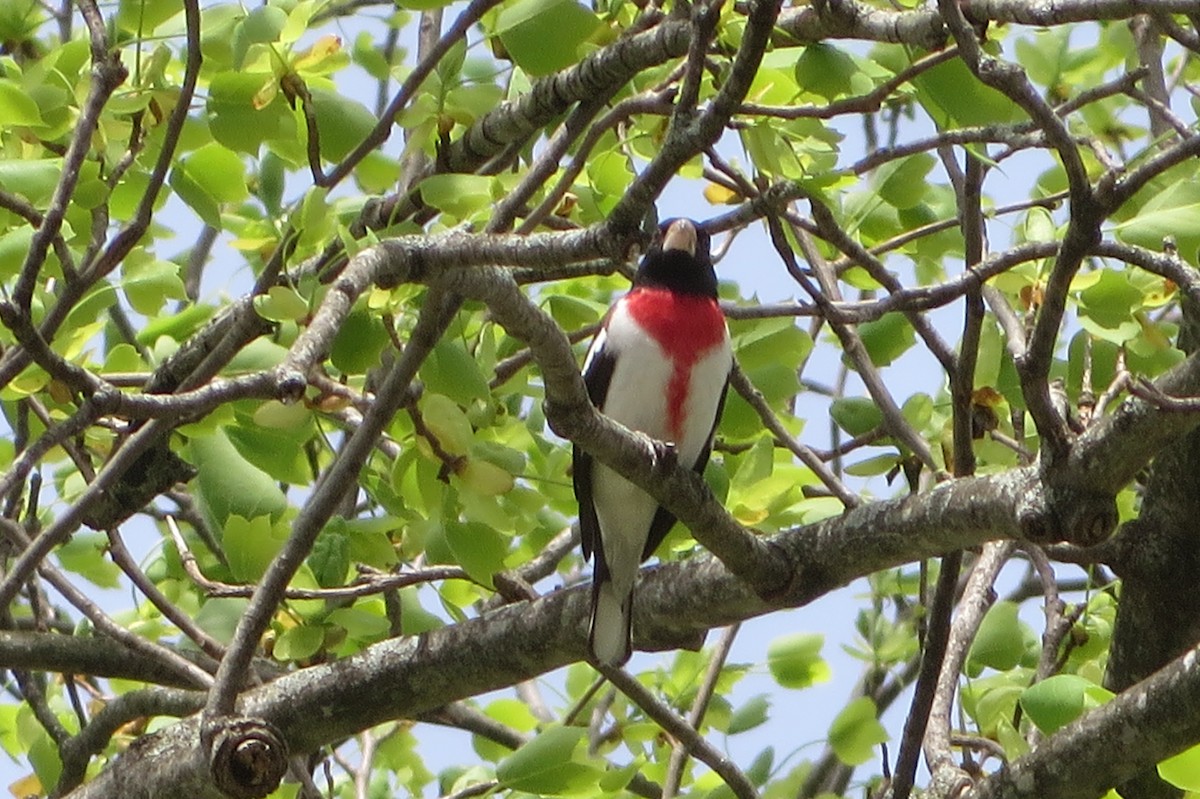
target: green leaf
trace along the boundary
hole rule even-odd
[[[488,176],[461,174],[437,174],[425,178],[419,185],[419,191],[424,202],[432,207],[440,209],[459,219],[467,218],[474,213],[490,207],[492,200],[492,178]]]
[[[586,730],[579,727],[550,727],[498,764],[496,770],[497,779],[507,789],[528,793],[548,795],[560,795],[592,785],[602,776],[603,770],[586,762],[579,762],[575,755],[576,750],[585,745]]]
[[[340,161],[367,138],[377,121],[371,111],[357,101],[330,90],[310,88],[310,101],[316,117],[321,157],[327,161],[334,162]]]
[[[621,197],[632,181],[633,177],[628,160],[622,153],[612,150],[596,154],[587,161],[587,172],[593,188],[600,194],[612,198]]]
[[[601,24],[595,14],[573,0],[518,0],[501,11],[496,23],[496,31],[512,59],[529,75],[543,75],[566,67],[578,60],[578,48]]]
[[[268,319],[272,322],[298,322],[308,316],[308,303],[294,288],[287,286],[272,286],[265,295],[259,295],[254,298],[254,311],[258,312],[258,316]]]
[[[225,426],[224,432],[239,454],[251,465],[277,481],[292,485],[308,485],[313,479],[312,467],[305,454],[304,445],[309,436],[309,427],[290,428],[266,428],[247,422],[243,423],[239,420],[238,424]]]
[[[175,0],[121,0],[116,17],[117,25],[121,30],[132,34],[147,35],[153,32],[158,26],[171,19],[183,11],[183,6]]]
[[[44,7],[38,0],[12,0],[0,4],[0,41],[23,42],[34,37],[41,26],[47,18]]]
[[[318,583],[323,588],[331,588],[345,585],[350,569],[349,545],[347,535],[326,529],[318,537],[311,552],[306,560]]]
[[[140,353],[133,345],[122,342],[112,347],[107,354],[102,371],[107,373],[124,372],[135,372],[143,370],[145,366]]]
[[[170,182],[173,189],[210,226],[221,228],[220,205],[239,202],[248,197],[245,174],[245,166],[240,157],[217,141],[200,148],[180,162],[172,171]]]
[[[919,102],[940,129],[964,126],[981,126],[1016,122],[1025,116],[1020,108],[1003,94],[983,84],[975,77],[962,59],[952,59],[923,72],[913,80]]]
[[[0,184],[5,190],[24,196],[28,201],[36,206],[44,206],[49,200],[62,174],[63,158],[49,158],[47,159],[16,159],[0,160]]]
[[[494,574],[504,569],[504,559],[508,551],[508,540],[487,525],[476,523],[447,522],[445,529],[446,541],[455,559],[474,580],[484,585],[490,585]]]
[[[20,126],[35,127],[41,127],[45,124],[37,104],[22,87],[10,80],[0,78],[0,130]]]
[[[768,666],[774,679],[783,687],[800,689],[828,680],[832,673],[826,661],[821,657],[820,652],[824,642],[824,635],[816,633],[794,633],[775,638],[768,647]]]
[[[571,331],[599,322],[608,307],[604,304],[565,294],[555,293],[546,298],[546,308],[557,323],[566,330]]]
[[[389,568],[397,562],[397,555],[390,537],[391,533],[401,528],[403,523],[394,516],[383,516],[374,518],[350,519],[336,517],[326,526],[325,530],[346,536],[349,556],[352,561],[366,564],[379,569]]]
[[[622,791],[627,787],[634,777],[641,773],[645,765],[642,758],[635,758],[628,764],[619,768],[611,768],[605,771],[597,783],[597,787],[606,794]]]
[[[286,163],[276,154],[269,151],[264,154],[260,160],[257,193],[271,216],[278,216],[282,209],[282,199],[286,181]]]
[[[969,674],[977,675],[983,668],[988,667],[1001,671],[1017,666],[1026,650],[1024,631],[1018,616],[1018,604],[1008,601],[1001,601],[994,604],[988,611],[980,625],[978,632],[968,654],[967,663]]]
[[[1105,327],[1115,327],[1132,319],[1132,313],[1140,308],[1143,292],[1131,283],[1126,273],[1106,269],[1100,270],[1098,280],[1092,285],[1081,291],[1079,297],[1081,307],[1088,317]]]
[[[263,105],[261,98],[265,87],[277,82],[277,77],[271,72],[231,71],[216,74],[209,85],[206,109],[208,113],[208,125],[214,139],[231,150],[256,155],[264,142],[274,140],[295,140],[297,127],[292,112],[283,98],[275,96]]]
[[[368,603],[361,602],[355,606],[338,608],[330,612],[325,619],[326,623],[343,628],[349,637],[361,641],[372,641],[379,640],[387,636],[390,626],[388,619],[382,614],[382,602],[376,600],[375,604],[380,608],[380,612],[370,612]]]
[[[1139,245],[1155,251],[1161,250],[1163,241],[1168,237],[1174,238],[1181,255],[1188,259],[1195,258],[1200,247],[1200,182],[1193,178],[1180,180],[1165,186],[1159,181],[1149,186],[1150,196],[1132,217],[1114,227],[1117,237],[1127,243]],[[1147,194],[1145,189],[1135,197],[1135,203]]]
[[[888,366],[912,347],[915,342],[915,334],[907,319],[901,313],[888,313],[878,319],[859,325],[858,331],[873,364],[877,366]]]
[[[908,398],[902,406],[901,411],[904,418],[918,431],[922,430],[928,426],[932,419],[934,407],[934,401],[928,394],[916,393]]]
[[[1200,792],[1200,746],[1194,746],[1174,756],[1159,763],[1157,768],[1159,776],[1168,783],[1190,793]]]
[[[70,539],[56,550],[56,556],[64,569],[78,574],[99,587],[113,589],[120,585],[120,568],[105,556],[108,545],[107,536],[101,532],[81,531],[75,533]]]
[[[443,394],[425,393],[418,404],[425,425],[443,450],[452,455],[465,455],[469,452],[474,435],[474,431],[468,418],[456,402]]]
[[[880,167],[875,177],[878,197],[889,205],[902,210],[914,208],[922,203],[928,193],[929,185],[926,177],[936,163],[936,158],[926,153],[920,153],[901,160],[891,162]]]
[[[241,33],[246,39],[248,43],[260,43],[277,42],[283,29],[287,22],[288,16],[285,11],[275,6],[263,5],[252,9],[245,18],[241,27]]]
[[[961,691],[963,709],[979,726],[982,733],[991,736],[996,735],[998,730],[1013,717],[1020,696],[1025,689],[1028,678],[1020,669],[1014,671],[994,674],[966,681]]]
[[[417,11],[431,10],[445,7],[453,0],[397,0],[397,5],[402,8]]]
[[[766,695],[760,694],[752,698],[734,711],[729,720],[726,732],[730,735],[736,734],[756,728],[768,720],[770,705],[770,701]]]
[[[168,183],[179,198],[192,209],[205,224],[217,229],[222,229],[219,205],[213,196],[206,191],[180,164],[172,169]]]
[[[47,786],[55,786],[63,770],[58,748],[54,742],[44,730],[39,728],[33,736],[28,748],[27,757],[40,783]]]
[[[486,460],[471,458],[457,471],[455,483],[465,492],[469,492],[484,497],[492,497],[507,493],[515,487],[515,478],[511,473],[499,466]]]
[[[835,47],[825,44],[817,43],[806,46],[795,64],[795,79],[798,86],[807,92],[832,100],[851,93],[852,80],[858,72],[858,67],[851,57]]]
[[[260,405],[253,413],[252,418],[254,425],[264,428],[279,430],[300,431],[297,435],[297,443],[302,444],[312,430],[313,411],[301,403],[284,403],[278,400],[268,400]]]
[[[254,584],[261,578],[281,549],[287,537],[287,527],[273,525],[270,517],[265,515],[249,519],[236,514],[228,516],[223,525],[222,544],[229,561],[230,570],[238,581]]]
[[[771,438],[763,436],[758,438],[748,451],[736,458],[737,467],[731,479],[731,486],[735,488],[746,488],[759,483],[772,475],[774,464],[774,443]]]
[[[200,628],[220,642],[227,644],[231,642],[237,627],[249,604],[249,600],[244,598],[214,598],[203,603],[195,616],[195,621]]]
[[[34,230],[31,226],[26,225],[14,228],[0,235],[0,279],[15,277],[19,272],[30,249]],[[2,175],[0,173],[0,185],[4,185]]]
[[[852,766],[859,765],[870,759],[875,753],[876,747],[888,740],[889,736],[877,717],[877,710],[874,702],[868,697],[860,697],[851,701],[838,715],[832,723],[829,732],[829,744],[839,759],[844,763]]]
[[[365,193],[381,194],[394,187],[400,177],[401,171],[401,163],[397,160],[384,153],[377,151],[372,151],[365,156],[354,169],[354,176]]]
[[[144,345],[152,345],[161,337],[167,337],[177,341],[183,341],[195,332],[214,315],[215,307],[202,303],[194,303],[187,306],[177,314],[160,316],[147,322],[137,334],[137,342]]]
[[[331,348],[330,360],[337,369],[347,374],[358,375],[363,374],[380,364],[380,354],[391,343],[386,328],[379,314],[363,309],[355,309],[350,312],[339,329]]]
[[[489,703],[484,709],[485,715],[519,732],[526,733],[534,731],[540,724],[539,720],[530,709],[528,704],[515,698],[500,698]]]
[[[441,619],[424,608],[421,604],[416,587],[407,587],[399,591],[401,604],[402,634],[406,636],[414,636],[441,627],[445,624]]]
[[[458,339],[444,338],[436,344],[420,370],[420,377],[425,382],[427,390],[446,395],[465,407],[475,400],[488,398],[490,391],[488,380],[481,367],[479,361],[468,352],[463,342]]]
[[[451,118],[464,125],[470,124],[494,109],[504,98],[504,90],[493,83],[473,83],[455,87],[446,95],[443,110]]]
[[[872,399],[857,397],[845,397],[834,400],[830,405],[830,415],[834,422],[844,431],[852,436],[862,435],[875,429],[883,423],[882,413]]]
[[[275,642],[273,652],[274,656],[277,660],[290,661],[306,660],[314,655],[321,649],[325,639],[325,632],[322,627],[303,625],[288,629],[278,636]]]
[[[190,439],[184,455],[198,470],[198,476],[193,483],[200,501],[217,525],[221,526],[230,516],[237,515],[247,520],[265,515],[276,516],[288,507],[287,498],[270,476],[247,461],[234,446],[224,431],[217,430],[207,435]]]
[[[1089,690],[1094,687],[1093,683],[1080,676],[1071,674],[1059,674],[1050,677],[1029,687],[1022,693],[1019,701],[1023,710],[1044,733],[1051,734],[1080,716],[1085,708]]]
[[[1050,211],[1044,207],[1036,206],[1027,211],[1022,230],[1024,240],[1030,242],[1046,242],[1056,240],[1059,236],[1057,226]]]
[[[846,474],[858,477],[872,477],[886,474],[896,467],[899,457],[895,452],[870,458],[845,466]]]
[[[735,322],[730,325],[734,348],[740,364],[748,373],[772,364],[781,364],[794,369],[811,353],[814,344],[810,335],[788,318],[748,322]]]
[[[281,363],[286,358],[288,351],[276,343],[265,338],[258,338],[242,348],[231,360],[224,371],[229,374],[239,374],[270,369]]]
[[[134,310],[146,316],[151,317],[159,313],[168,299],[181,300],[187,299],[184,283],[180,276],[180,268],[176,263],[150,258],[136,258],[131,255],[122,264],[122,278],[121,285],[127,299]]]
[[[773,746],[768,746],[757,754],[745,770],[746,776],[753,784],[760,787],[766,784],[772,773],[775,757],[775,750]],[[725,784],[724,788],[729,788]]]
[[[214,141],[198,149],[184,159],[182,163],[189,176],[218,203],[234,203],[242,201],[248,197],[245,174],[245,165],[240,157],[231,150]]]

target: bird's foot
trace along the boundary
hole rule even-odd
[[[655,468],[670,468],[675,466],[678,462],[678,454],[676,446],[673,442],[665,442],[651,438],[649,441],[651,453],[651,459]]]

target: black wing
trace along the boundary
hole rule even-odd
[[[642,554],[643,561],[650,558],[676,522],[676,516],[660,505],[652,522],[646,544]],[[702,475],[710,458],[716,430],[722,416],[729,384],[728,378],[721,393],[712,428],[707,441],[698,456],[693,468],[696,473]]]
[[[594,551],[599,551],[600,533],[592,492],[593,457],[577,445],[573,445],[572,456],[573,488],[578,503],[582,548],[585,559],[589,559]],[[615,366],[615,354],[608,350],[600,343],[600,347],[591,353],[583,374],[589,397],[595,407],[602,409]],[[599,556],[596,567],[601,567]],[[593,348],[597,348],[597,342],[593,342]]]

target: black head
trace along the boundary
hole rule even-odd
[[[644,257],[635,276],[634,285],[641,287],[654,286],[688,294],[717,297],[717,280],[711,258],[711,244],[709,234],[689,219],[678,218],[665,221],[659,227],[658,233]]]

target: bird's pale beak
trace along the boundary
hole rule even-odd
[[[666,230],[663,240],[663,251],[676,250],[683,251],[694,257],[697,244],[697,232],[693,223],[685,219],[680,219],[673,222]]]

